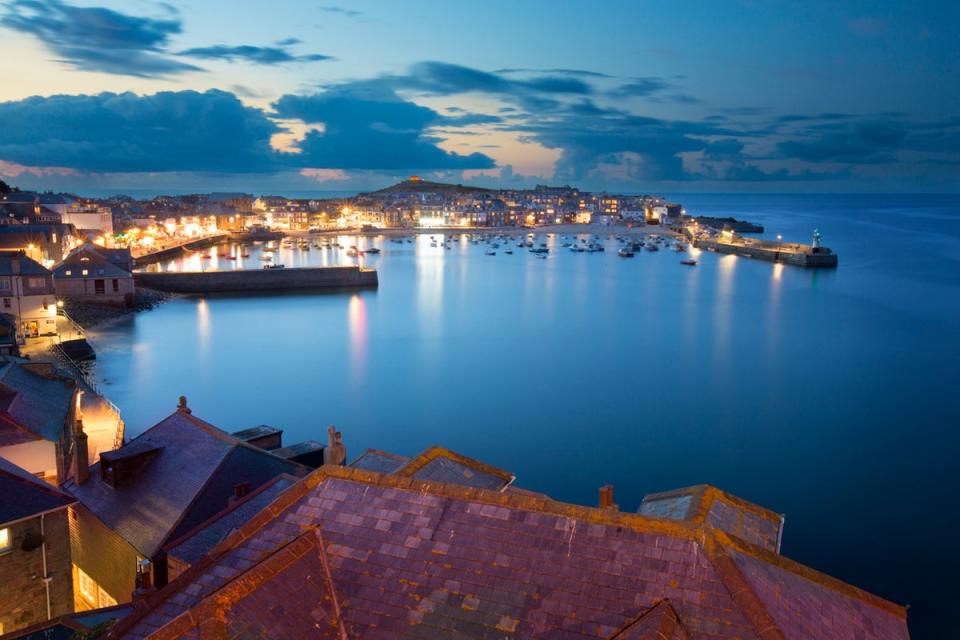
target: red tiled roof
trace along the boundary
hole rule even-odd
[[[290,489],[145,604],[145,609],[113,629],[113,638],[166,638],[203,636],[203,619],[219,616],[229,631],[244,631],[258,637],[309,637],[333,631],[331,611],[346,638],[485,637],[599,638],[691,640],[733,638],[774,640],[807,638],[895,640],[908,637],[904,609],[787,560],[775,552],[718,529],[705,519],[680,521],[558,503],[547,498],[431,482],[340,467],[322,467]],[[298,582],[304,593],[289,596],[293,608],[284,603]],[[270,607],[279,607],[285,615],[269,616]],[[329,574],[329,585],[317,578]]]

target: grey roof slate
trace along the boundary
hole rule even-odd
[[[493,490],[501,490],[507,483],[501,477],[473,468],[447,457],[437,457],[415,472],[412,477],[419,480],[432,481],[463,485],[478,488]]]
[[[367,449],[364,453],[351,463],[349,466],[356,468],[382,473],[392,473],[396,471],[405,464],[410,461],[410,458],[374,449]]]
[[[20,274],[29,275],[38,275],[48,276],[52,273],[40,264],[25,255],[22,251],[16,250],[0,250],[0,275],[13,275],[13,271],[11,265],[11,259],[18,255],[20,260]],[[3,227],[0,227],[1,232]]]
[[[301,476],[306,470],[299,465],[280,459],[270,453],[242,442],[225,432],[185,411],[178,410],[143,433],[124,447],[161,447],[148,463],[119,487],[113,488],[101,481],[99,462],[91,466],[89,480],[82,485],[70,480],[65,487],[87,508],[146,557],[152,557],[171,536],[188,515],[199,523],[226,507],[228,497],[236,483],[250,482],[252,489],[282,472]],[[243,465],[225,464],[240,447],[245,451],[236,454],[243,460]],[[222,487],[229,487],[229,495],[223,495]],[[208,485],[217,489],[205,493]]]
[[[221,542],[234,530],[240,527],[274,500],[281,493],[298,480],[294,477],[284,475],[279,477],[236,505],[221,512],[192,531],[189,531],[166,548],[168,555],[192,565],[205,555],[208,551]]]
[[[75,501],[72,497],[49,484],[35,477],[23,469],[0,457],[0,524],[10,522],[63,507]]]
[[[8,404],[1,410],[16,422],[45,439],[58,442],[71,406],[74,390],[68,381],[61,379],[50,379],[30,371],[16,361],[0,362],[0,390]]]

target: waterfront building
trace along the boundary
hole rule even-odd
[[[48,267],[62,260],[76,244],[76,233],[73,225],[58,223],[16,224],[0,225],[0,251],[23,251],[30,258]]]
[[[601,488],[598,508],[567,504],[513,486],[514,475],[436,446],[411,459],[370,450],[348,467],[324,466],[277,494],[269,505],[221,539],[220,535],[239,520],[217,526],[214,546],[191,558],[190,567],[161,591],[141,590],[134,612],[111,629],[112,639],[205,637],[364,638],[450,637],[465,638],[574,638],[699,640],[728,638],[897,640],[907,638],[906,609],[780,556],[783,516],[712,487],[700,486],[647,496],[636,513],[620,512],[609,486]]]
[[[132,271],[133,260],[129,249],[108,249],[88,242],[77,248],[52,270],[56,298],[88,302],[117,305],[128,305],[132,303],[135,287]]]
[[[95,234],[105,239],[114,235],[113,212],[110,207],[91,202],[72,203],[61,216],[62,222],[66,224],[72,224],[81,235],[91,235]]]
[[[41,264],[27,256],[26,252],[18,250],[8,251],[0,249],[0,312],[15,318],[18,339],[52,335],[57,333],[57,309],[52,273]]]
[[[75,421],[78,417],[80,392],[75,379],[66,375],[50,363],[27,361],[6,357],[0,364],[0,456],[37,477],[55,485],[61,484],[69,473]]]
[[[73,611],[70,548],[67,508],[74,500],[68,495],[0,456],[0,577],[0,636]]]
[[[100,452],[112,450],[122,438],[123,423],[115,407],[96,393],[82,391],[82,383],[73,375],[50,362],[24,360],[5,356],[0,361],[0,456],[25,469],[33,475],[55,485],[63,484],[73,472],[77,421],[82,417],[86,422],[88,461],[95,458]]]
[[[71,509],[71,539],[75,583],[90,587],[75,590],[75,608],[83,610],[129,601],[141,577],[160,587],[167,583],[167,561],[163,546],[181,537],[230,505],[231,498],[240,497],[282,475],[302,476],[308,469],[240,440],[193,415],[182,397],[176,411],[116,450],[99,454],[99,462],[89,466],[82,463],[88,458],[78,446],[76,476],[63,487],[79,500]]]

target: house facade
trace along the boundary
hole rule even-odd
[[[85,243],[73,251],[58,265],[53,269],[53,282],[57,298],[65,298],[80,301],[116,305],[132,304],[135,293],[135,286],[132,271],[132,260],[129,250],[107,249],[91,243]]]
[[[56,299],[52,273],[40,264],[26,255],[25,251],[0,251],[0,312],[15,318],[18,336],[24,338],[37,337],[47,335],[57,335],[57,314]]]
[[[21,629],[73,611],[70,545],[67,506],[74,501],[71,497],[30,474],[26,471],[0,458],[0,497],[16,496],[16,500],[6,499],[0,500],[0,577],[0,635]]]

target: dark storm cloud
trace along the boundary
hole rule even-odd
[[[183,27],[178,18],[156,19],[129,15],[101,7],[77,7],[55,0],[14,0],[6,5],[6,12],[0,20],[0,24],[10,29],[35,36],[39,40],[65,63],[83,70],[144,77],[160,76],[198,70],[198,68],[168,56],[165,50],[171,36],[179,34]]]
[[[194,171],[248,172],[271,170],[282,160],[269,146],[270,136],[281,129],[258,109],[244,106],[233,94],[211,89],[203,94],[194,91],[164,92],[146,96],[106,93],[90,96],[71,96],[33,97],[13,102],[0,103],[0,159],[30,166],[59,166],[94,172],[139,172]]]
[[[275,102],[273,107],[279,117],[300,120],[310,125],[323,124],[323,133],[312,130],[298,144],[298,162],[304,166],[323,168],[391,170],[402,169],[472,169],[492,168],[495,164],[489,157],[479,153],[463,155],[446,151],[437,146],[438,140],[426,134],[426,129],[431,126],[448,125],[457,120],[463,121],[471,115],[443,117],[433,110],[399,98],[393,91],[376,83],[356,83],[329,89],[323,93],[305,96],[286,95]]]
[[[779,143],[777,147],[781,154],[787,157],[811,163],[832,162],[841,162],[862,164],[888,160],[887,153],[903,148],[908,132],[903,122],[866,121],[856,123],[849,126],[830,124],[811,128],[808,135]]]
[[[304,62],[325,61],[335,59],[331,56],[320,54],[294,54],[288,50],[287,46],[265,47],[246,45],[233,46],[223,45],[218,45],[188,49],[179,53],[178,55],[208,60],[241,61],[263,65],[272,65],[295,62]],[[299,42],[293,39],[281,42],[292,43]]]

